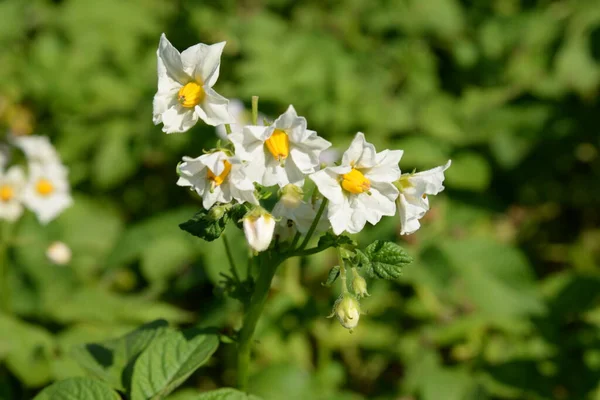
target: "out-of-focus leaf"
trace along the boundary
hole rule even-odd
[[[448,187],[476,191],[483,191],[488,187],[491,177],[491,173],[489,165],[485,158],[476,153],[470,152],[460,154],[452,158],[452,167],[445,172],[446,176],[446,180]]]
[[[95,379],[89,378],[78,377],[57,382],[46,388],[35,397],[34,400],[73,400],[77,399],[82,400],[120,400],[120,395],[104,383]]]

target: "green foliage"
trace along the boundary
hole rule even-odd
[[[200,395],[193,398],[193,399],[190,396],[190,400],[246,400],[260,400],[260,398],[256,396],[247,394],[234,389],[228,388],[224,388],[213,391],[204,393]]]
[[[108,383],[90,382],[102,394],[118,389],[122,398],[129,398],[127,374],[154,338],[151,320],[166,319],[172,325],[216,326],[222,334],[234,337],[242,312],[239,303],[222,296],[221,275],[231,273],[222,241],[204,243],[177,228],[200,208],[196,194],[176,185],[175,165],[185,155],[196,157],[214,144],[214,128],[199,125],[184,135],[165,135],[152,122],[152,96],[156,89],[156,46],[163,31],[180,50],[199,42],[227,41],[216,91],[249,104],[250,96],[259,94],[261,111],[271,119],[293,104],[309,125],[343,152],[355,131],[363,131],[378,148],[403,148],[402,171],[425,170],[452,160],[443,193],[429,199],[431,208],[415,235],[399,236],[397,215],[351,238],[325,236],[317,246],[347,249],[345,261],[384,279],[368,280],[370,297],[360,301],[365,313],[352,335],[326,318],[338,293],[321,285],[338,261],[334,250],[286,261],[269,292],[266,310],[258,325],[250,391],[266,400],[286,398],[323,399],[588,399],[599,398],[600,267],[600,144],[597,133],[600,83],[599,14],[597,0],[468,2],[455,0],[319,1],[204,2],[155,0],[4,1],[0,2],[0,126],[18,129],[22,109],[32,114],[31,130],[50,137],[68,166],[75,204],[58,219],[43,227],[29,213],[16,224],[10,267],[11,311],[0,314],[0,399],[30,400],[45,386],[60,379],[38,395],[52,398],[62,386],[88,382],[87,373]],[[202,398],[202,391],[234,386],[232,343],[169,397]],[[254,279],[259,271],[243,262],[247,252],[242,236],[230,223],[227,231],[240,279]],[[49,263],[44,251],[56,239],[67,243],[74,255],[67,267]],[[403,271],[375,250],[397,242],[415,261]],[[206,237],[217,238],[226,221],[208,221],[202,212],[191,226]],[[114,363],[103,364],[102,357],[85,346],[92,343],[114,356]],[[246,211],[235,208],[224,216],[237,224]],[[140,348],[135,338],[122,335],[140,328]],[[363,246],[378,240],[370,255]]]
[[[60,381],[46,388],[36,396],[34,400],[73,400],[77,399],[86,400],[116,400],[121,399],[119,395],[109,387],[100,381],[90,378],[73,378]]]
[[[406,251],[396,244],[392,242],[387,242],[376,240],[365,248],[364,255],[368,258],[369,262],[366,266],[366,274],[371,277],[392,280],[396,280],[401,276],[403,267],[411,263],[413,259]],[[364,262],[364,259],[361,257],[359,262]]]

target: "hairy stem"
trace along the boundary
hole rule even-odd
[[[252,96],[252,123],[253,125],[257,125],[258,121],[258,101],[259,97],[257,96]]]
[[[232,132],[230,124],[224,124],[227,135],[231,134]]]
[[[230,266],[230,268],[232,275],[236,282],[240,282],[240,280],[233,256],[230,246],[225,233],[223,233],[222,236],[227,256]]]
[[[278,266],[283,262],[285,258],[265,252],[258,256],[259,268],[259,275],[256,281],[253,293],[243,319],[243,325],[238,337],[237,382],[239,390],[247,391],[248,375],[248,371],[250,360],[252,340],[256,326],[265,304],[272,281]]]

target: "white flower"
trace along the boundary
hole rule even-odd
[[[27,158],[28,162],[32,163],[53,164],[59,164],[61,163],[59,155],[47,136],[39,136],[33,135],[31,136],[14,136],[10,139],[15,145],[23,151]]]
[[[23,190],[26,184],[25,172],[18,166],[12,166],[5,172],[0,168],[0,219],[4,219],[14,223],[23,213],[22,196]]]
[[[72,255],[71,249],[64,243],[59,241],[54,242],[47,248],[46,253],[47,258],[54,264],[59,265],[65,265],[69,263],[71,259]]]
[[[247,162],[248,175],[255,181],[265,186],[278,185],[282,187],[290,183],[300,183],[306,175],[315,172],[319,165],[319,156],[322,151],[331,146],[331,143],[318,136],[316,132],[307,129],[306,119],[298,116],[293,106],[290,105],[286,112],[276,119],[273,124],[267,127],[255,126],[245,126],[242,132],[232,133],[229,137],[241,159]]]
[[[153,102],[153,124],[163,123],[163,131],[167,133],[184,132],[194,126],[199,118],[209,125],[217,125],[234,122],[228,111],[228,100],[212,89],[219,76],[220,58],[226,42],[221,42],[213,45],[197,44],[187,49],[180,54],[178,50],[173,47],[164,34],[162,34],[157,52],[158,89]]]
[[[349,233],[357,233],[361,231],[367,222],[375,224],[384,216],[391,216],[395,214],[395,206],[394,202],[398,196],[398,190],[393,184],[400,176],[400,170],[398,164],[403,152],[399,150],[385,150],[377,154],[373,145],[365,141],[364,133],[358,132],[347,151],[343,154],[341,166],[328,167],[309,176],[314,181],[322,195],[329,200],[328,209],[328,217],[335,234],[338,235],[345,231]]]
[[[352,331],[358,325],[361,311],[360,310],[360,305],[357,299],[349,293],[343,293],[336,301],[333,308],[332,313],[329,318],[335,316],[343,327]]]
[[[265,211],[257,208],[255,212],[252,212],[245,216],[243,220],[243,228],[247,241],[251,248],[258,252],[267,250],[272,240],[276,221],[274,217]]]
[[[189,186],[201,196],[203,201],[203,206],[207,211],[217,202],[228,203],[235,199],[241,203],[246,202],[259,204],[254,194],[255,188],[252,182],[245,176],[242,165],[238,160],[222,151],[217,151],[195,158],[183,157],[184,162],[179,165],[178,169],[180,177],[176,185],[183,186]]]
[[[444,171],[448,169],[452,163],[450,159],[446,164],[423,172],[402,175],[396,184],[400,191],[400,194],[396,202],[400,218],[401,229],[400,234],[404,235],[412,233],[419,229],[420,225],[419,221],[429,209],[429,201],[427,195],[436,195],[444,189],[443,183],[444,179]]]
[[[61,213],[65,209],[71,205],[72,201],[69,184],[67,179],[68,171],[62,164],[55,163],[49,164],[29,163],[29,179],[23,195],[23,201],[28,208],[35,212],[40,222],[44,224],[49,222]]]
[[[303,193],[301,187],[291,184],[287,184],[281,191],[281,197],[274,207],[272,212],[273,216],[279,219],[276,228],[276,232],[279,236],[280,240],[285,240],[294,235],[296,231],[306,235],[315,218],[321,203],[320,201],[313,204],[307,202],[303,200]],[[322,215],[315,229],[315,234],[326,231],[329,227],[329,223],[325,215]]]
[[[244,126],[251,123],[252,115],[251,110],[247,110],[241,100],[237,99],[231,99],[228,108],[230,115],[234,118],[235,122],[230,124],[230,126],[232,133],[242,131]],[[224,125],[220,125],[216,127],[216,131],[219,138],[224,140],[229,141],[229,136],[227,133]],[[263,120],[267,117],[259,112],[257,117],[257,122],[258,126],[264,126]]]

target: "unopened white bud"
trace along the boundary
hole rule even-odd
[[[301,188],[293,184],[289,184],[281,189],[280,194],[280,200],[286,208],[290,209],[294,209],[298,207],[302,203],[303,197],[303,192]]]
[[[367,290],[367,284],[365,279],[361,276],[357,274],[355,274],[353,278],[352,285],[352,289],[356,296],[360,298],[363,297],[370,296]]]
[[[331,314],[328,318],[335,316],[343,327],[352,331],[358,324],[360,316],[360,305],[355,296],[349,293],[344,293],[335,303]]]
[[[71,261],[72,255],[71,249],[64,243],[59,241],[54,242],[47,248],[46,253],[47,258],[54,264],[59,265],[66,265]]]
[[[243,228],[247,241],[251,248],[258,252],[266,250],[271,243],[276,222],[273,216],[264,210],[260,209],[257,209],[244,217],[243,222]]]

